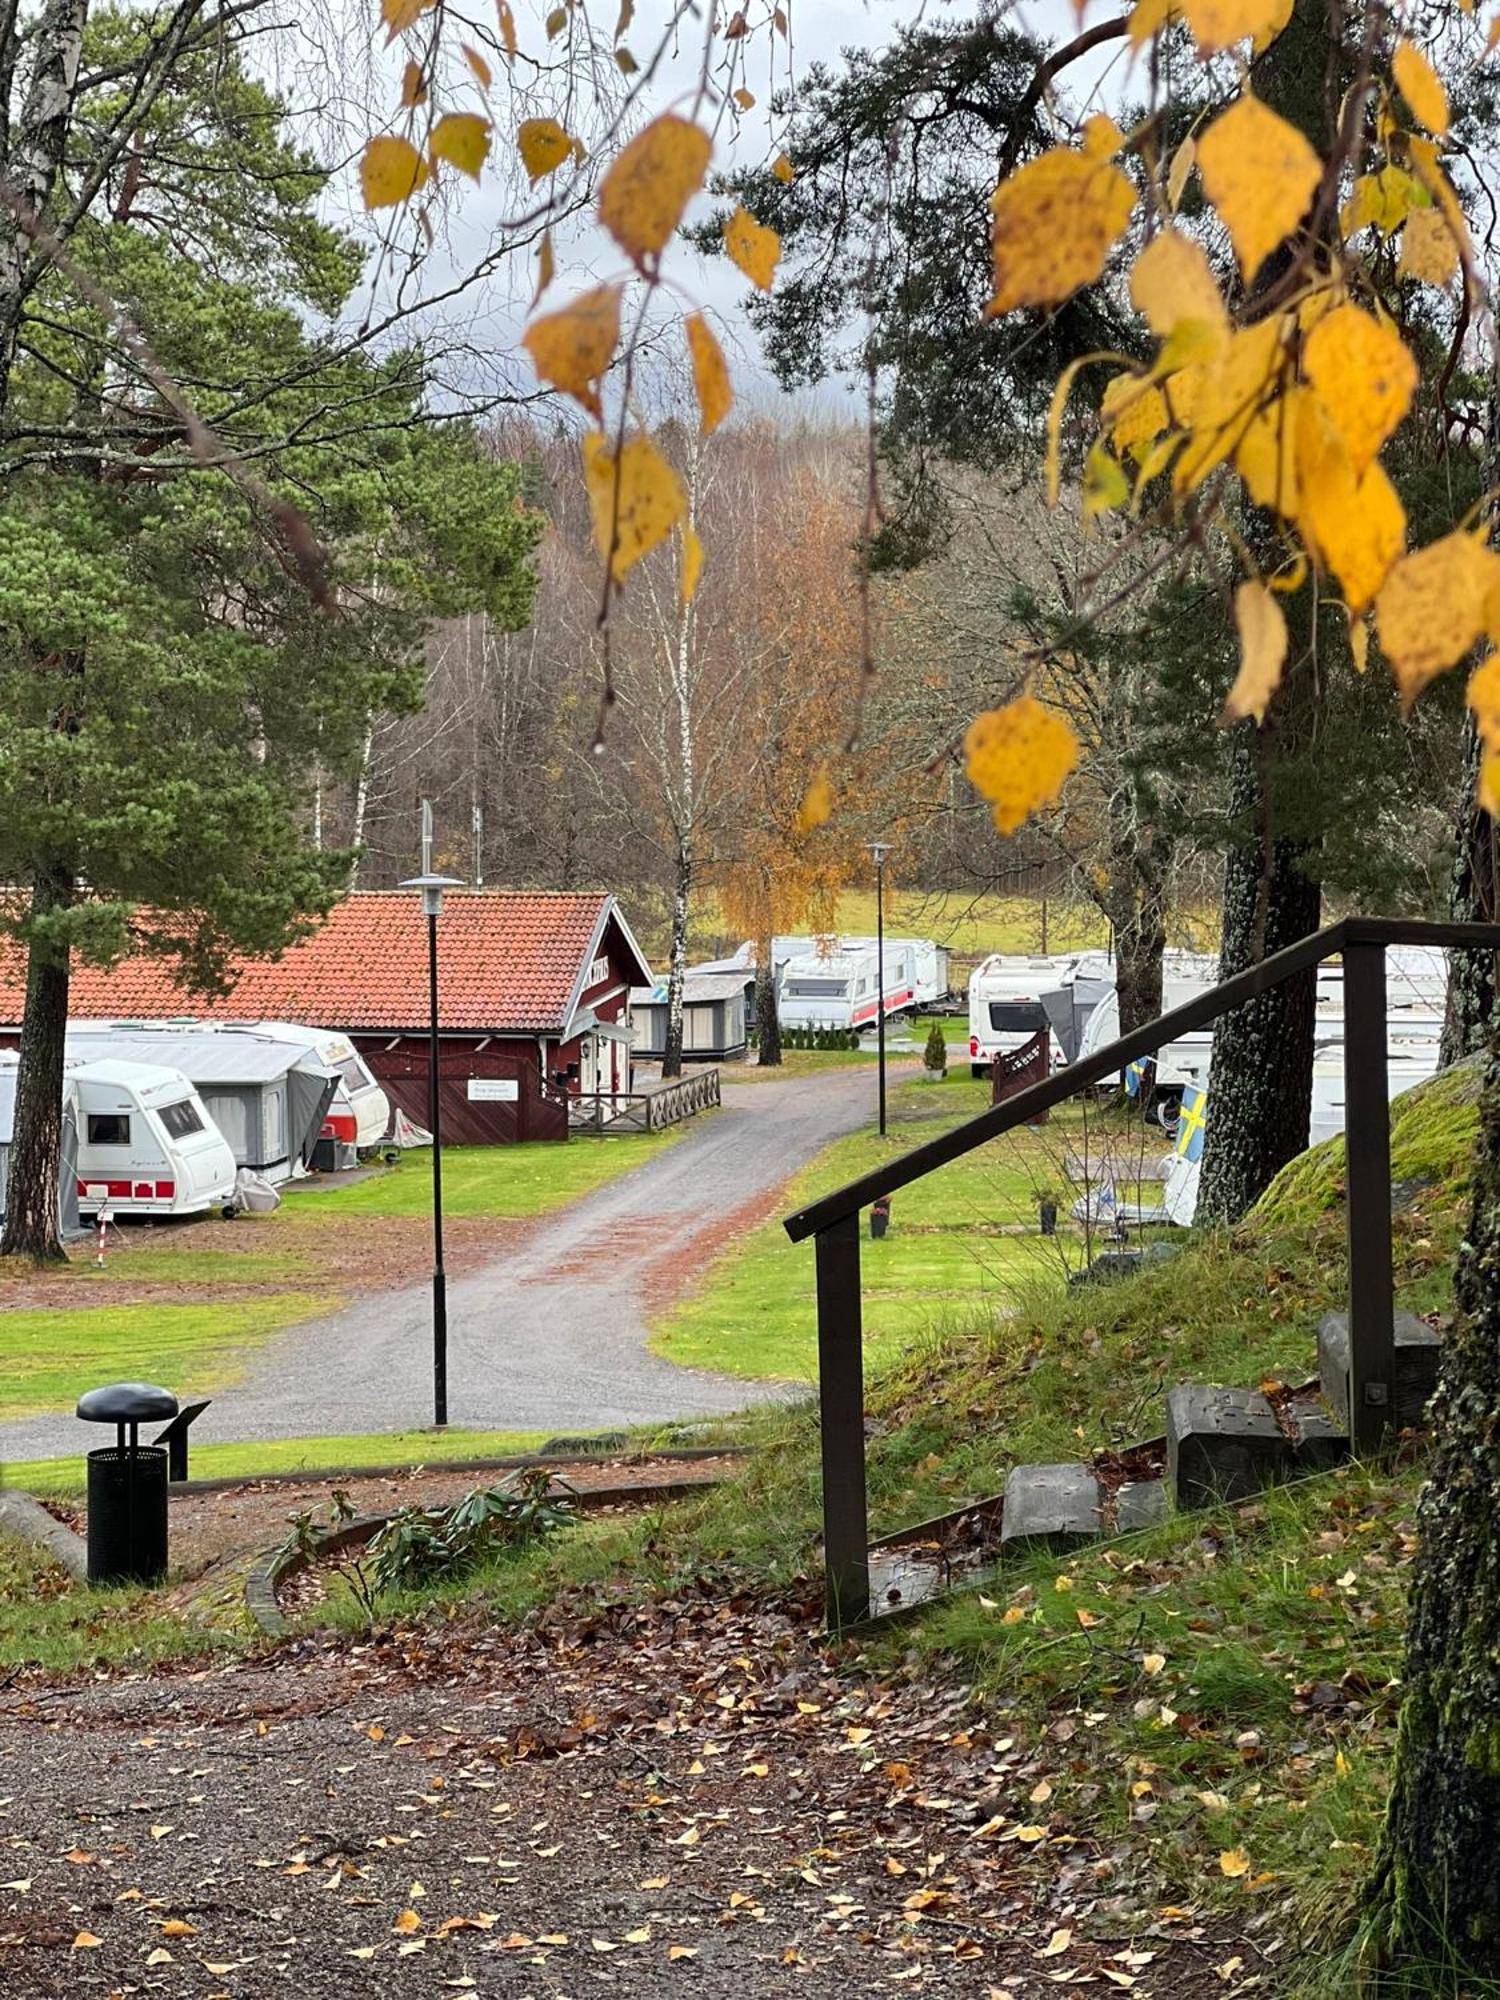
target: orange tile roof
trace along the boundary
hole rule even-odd
[[[285,1018],[348,1031],[423,1028],[428,1018],[427,929],[417,894],[410,892],[357,892],[338,905],[317,931],[276,958],[246,959],[233,966],[231,991],[223,998],[204,998],[182,985],[169,961],[138,953],[108,971],[75,964],[69,1010],[74,1017],[190,1015],[241,1018]],[[449,891],[438,926],[441,1026],[456,1031],[556,1033],[564,1028],[615,903],[605,892]],[[19,1023],[25,992],[24,955],[14,940],[0,940],[0,1021]],[[639,984],[635,971],[626,968],[626,983]]]

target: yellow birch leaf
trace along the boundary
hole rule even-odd
[[[1476,789],[1476,798],[1479,805],[1493,817],[1500,817],[1500,755],[1489,753],[1482,758]]]
[[[426,101],[427,89],[421,66],[414,61],[408,61],[404,66],[400,100],[402,108],[416,108]]]
[[[537,282],[531,303],[533,308],[550,286],[555,274],[555,254],[550,228],[543,233],[537,252],[538,269]]]
[[[1460,261],[1458,248],[1444,215],[1435,207],[1411,213],[1402,232],[1397,277],[1411,277],[1442,289],[1448,287],[1459,270]]]
[[[361,160],[361,185],[365,206],[371,210],[402,203],[427,180],[429,173],[427,164],[415,147],[406,138],[383,134],[368,141]]]
[[[1433,135],[1440,136],[1447,131],[1450,119],[1446,90],[1426,56],[1409,40],[1404,38],[1397,44],[1392,61],[1392,72],[1397,86],[1417,120]]]
[[[1221,1852],[1219,1856],[1219,1866],[1223,1875],[1232,1879],[1243,1877],[1249,1873],[1250,1861],[1243,1849],[1229,1849]]]
[[[1307,336],[1303,351],[1303,370],[1342,435],[1356,477],[1363,472],[1406,414],[1419,376],[1416,363],[1393,328],[1352,303],[1342,304],[1320,318]]]
[[[1290,519],[1299,511],[1296,472],[1296,405],[1303,391],[1293,386],[1251,417],[1233,452],[1234,463],[1255,503]]]
[[[1246,284],[1252,281],[1267,256],[1297,227],[1322,176],[1321,162],[1307,139],[1293,126],[1247,92],[1209,125],[1198,142],[1199,166],[1205,192],[1228,229]]]
[[[1169,207],[1174,214],[1179,208],[1189,175],[1196,163],[1196,141],[1190,136],[1178,148],[1172,159],[1167,178],[1167,196]]]
[[[611,577],[618,583],[645,554],[667,538],[686,512],[686,498],[677,475],[648,439],[639,435],[627,441],[621,450],[618,468],[605,438],[599,433],[588,433],[583,442],[584,470],[597,546],[610,562]]]
[[[1467,705],[1474,715],[1477,729],[1487,751],[1494,753],[1500,752],[1500,653],[1491,652],[1470,677],[1467,692]]]
[[[1462,257],[1467,263],[1472,257],[1472,248],[1462,207],[1439,161],[1439,151],[1435,142],[1412,133],[1407,140],[1409,154],[1414,172],[1433,202],[1443,213]]]
[[[776,179],[784,184],[788,184],[794,179],[794,171],[791,161],[785,153],[781,152],[776,157],[772,164],[772,174]]]
[[[756,100],[754,94],[743,86],[736,89],[733,94],[733,100],[739,109],[746,111],[755,107]]]
[[[1249,716],[1262,723],[1271,699],[1281,681],[1288,641],[1285,618],[1273,594],[1261,582],[1250,580],[1240,583],[1235,596],[1235,617],[1240,646],[1240,666],[1228,695],[1222,719],[1226,724]]]
[[[1078,758],[1077,740],[1069,724],[1026,693],[1004,707],[979,714],[969,726],[964,743],[967,775],[979,793],[991,803],[996,826],[1003,834],[1011,834],[1040,808],[1054,802]]]
[[[1457,664],[1485,630],[1489,595],[1500,575],[1500,558],[1467,530],[1456,530],[1396,563],[1379,595],[1375,614],[1381,648],[1390,664],[1406,711],[1430,681]]]
[[[1229,316],[1206,255],[1197,242],[1173,228],[1159,232],[1141,252],[1131,270],[1129,285],[1131,300],[1156,334],[1166,340],[1184,325],[1206,325],[1213,337],[1211,346],[1221,346],[1230,336]]]
[[[1093,159],[1108,159],[1118,152],[1124,142],[1124,134],[1114,120],[1105,113],[1094,113],[1086,119],[1080,135],[1081,150],[1086,158]]]
[[[513,58],[517,51],[517,39],[513,11],[508,0],[497,0],[497,11],[498,25],[502,42],[508,57]]]
[[[393,40],[416,22],[423,14],[436,4],[436,0],[382,0],[381,18],[388,31],[387,42]]]
[[[1279,391],[1286,356],[1280,322],[1268,319],[1233,333],[1218,356],[1191,369],[1191,392],[1186,406],[1179,411],[1179,380],[1167,384],[1171,407],[1191,426],[1191,434],[1173,472],[1174,489],[1181,494],[1194,490],[1218,464],[1235,452],[1259,413],[1270,408]]]
[[[1148,446],[1167,428],[1170,421],[1166,401],[1159,388],[1147,378],[1128,374],[1116,375],[1106,386],[1101,407],[1102,420],[1108,425],[1115,448],[1139,460]]]
[[[702,541],[693,526],[684,526],[680,577],[680,589],[683,602],[688,604],[694,598],[701,575],[704,553]]]
[[[71,1947],[76,1950],[92,1949],[102,1946],[104,1940],[96,1934],[82,1929],[76,1934]]]
[[[522,122],[516,132],[517,147],[532,185],[556,171],[572,152],[572,141],[560,123],[554,118],[530,118]]]
[[[1100,439],[1095,439],[1086,456],[1082,479],[1082,510],[1085,518],[1093,518],[1127,504],[1130,496],[1129,484],[1121,467]]]
[[[675,232],[688,203],[703,185],[712,149],[709,135],[693,123],[671,112],[659,115],[622,149],[607,171],[599,193],[599,220],[619,245],[639,266],[657,258]]]
[[[1127,226],[1135,201],[1133,185],[1117,166],[1066,148],[1054,148],[1014,172],[991,197],[995,291],[984,312],[991,318],[1020,306],[1058,304],[1101,275],[1108,254]]]
[[[1294,0],[1272,0],[1272,4],[1267,8],[1262,24],[1253,35],[1252,52],[1257,56],[1264,52],[1289,23],[1293,14]]]
[[[1350,619],[1349,632],[1352,661],[1356,672],[1362,675],[1367,671],[1370,633],[1369,621],[1365,618]]]
[[[493,73],[489,64],[481,54],[468,44],[461,44],[461,50],[466,62],[481,88],[486,93],[491,89],[493,81]]]
[[[1340,212],[1341,229],[1346,237],[1352,237],[1365,227],[1374,226],[1384,235],[1392,234],[1415,208],[1427,208],[1430,198],[1413,175],[1400,166],[1388,165],[1376,172],[1359,176],[1354,183],[1352,193]]]
[[[1200,55],[1205,56],[1228,49],[1247,39],[1267,38],[1266,45],[1285,24],[1290,11],[1284,0],[1181,0],[1182,12],[1192,32]]]
[[[1138,0],[1132,9],[1127,23],[1127,35],[1133,49],[1138,49],[1160,31],[1178,13],[1177,0]]]
[[[1037,1956],[1044,1958],[1057,1957],[1063,1955],[1070,1949],[1072,1941],[1072,1933],[1070,1929],[1062,1928],[1054,1931],[1047,1945],[1038,1951]]]
[[[687,320],[686,329],[696,393],[699,405],[702,433],[706,436],[714,431],[732,406],[733,398],[729,375],[722,348],[703,314],[695,313]]]
[[[438,120],[431,133],[430,146],[434,158],[442,158],[477,182],[490,149],[490,125],[488,120],[473,113],[447,113]]]
[[[392,1927],[398,1933],[409,1935],[419,1930],[422,1922],[419,1914],[413,1909],[407,1908],[399,1914]]]
[[[1298,523],[1306,541],[1339,583],[1350,615],[1357,618],[1372,602],[1400,556],[1405,540],[1406,519],[1403,505],[1378,460],[1371,463],[1361,479],[1355,475],[1340,434],[1314,393],[1308,390],[1297,401],[1297,447]]]
[[[794,829],[799,834],[805,834],[825,824],[831,816],[834,798],[832,785],[825,775],[819,774],[808,784],[794,819]]]
[[[742,205],[738,205],[723,225],[723,239],[726,251],[732,261],[759,289],[769,292],[780,255],[780,237],[776,231],[757,222]]]
[[[521,339],[531,356],[539,376],[575,398],[598,421],[603,421],[598,387],[612,359],[619,335],[622,288],[618,285],[599,285],[566,307],[535,320]]]
[[[1062,418],[1073,383],[1082,367],[1103,357],[1097,353],[1076,358],[1064,368],[1054,386],[1047,421],[1044,471],[1047,507],[1054,508],[1057,504],[1060,488],[1060,431]]]

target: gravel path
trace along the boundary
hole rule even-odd
[[[787,1390],[676,1367],[646,1351],[648,1319],[697,1280],[715,1252],[773,1212],[785,1180],[830,1141],[871,1121],[875,1078],[868,1070],[726,1087],[724,1109],[697,1119],[687,1136],[637,1169],[536,1224],[495,1263],[449,1283],[449,1421],[456,1426],[570,1432],[725,1413]],[[408,1429],[431,1410],[431,1293],[425,1283],[366,1295],[338,1314],[302,1323],[254,1353],[243,1381],[219,1395],[192,1433],[199,1443]],[[0,1462],[77,1452],[86,1441],[71,1413],[0,1425]],[[631,1144],[624,1138],[569,1143]]]

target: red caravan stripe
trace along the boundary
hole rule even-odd
[[[78,1177],[77,1192],[81,1200],[91,1200],[95,1198],[91,1191],[102,1186],[105,1191],[104,1198],[110,1202],[172,1200],[175,1195],[175,1182],[168,1180],[145,1181],[113,1180],[103,1182]]]
[[[326,1117],[320,1131],[320,1137],[335,1139],[352,1144],[356,1141],[357,1133],[356,1120],[352,1112],[346,1113],[333,1113]]]
[[[911,988],[885,996],[887,1014],[904,1003],[914,999],[914,993]],[[851,1012],[851,1025],[858,1025],[862,1019],[874,1019],[877,1013],[878,1001]]]

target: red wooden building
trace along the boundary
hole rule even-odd
[[[626,1091],[630,1086],[629,990],[653,978],[614,897],[602,892],[448,891],[439,923],[440,1071],[444,1140],[454,1144],[567,1138],[565,1092]],[[285,1019],[345,1032],[395,1103],[419,1123],[427,1122],[428,982],[426,927],[419,897],[409,891],[351,894],[312,935],[276,958],[239,961],[227,996],[207,1000],[181,985],[169,962],[148,954],[134,955],[108,971],[75,966],[70,1011],[72,1018]],[[19,1023],[25,990],[24,955],[8,940],[0,946],[0,1022]]]

